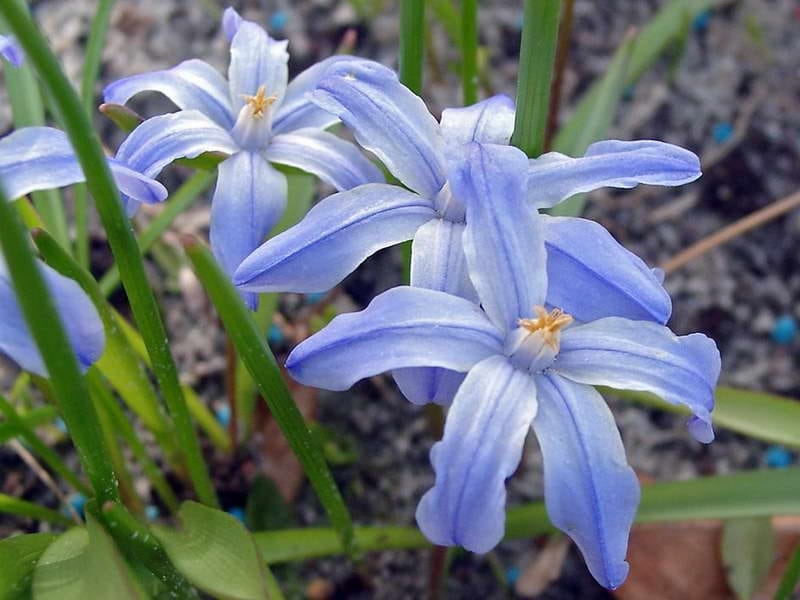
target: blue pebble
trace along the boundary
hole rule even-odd
[[[693,23],[693,29],[697,32],[701,32],[707,29],[711,19],[711,12],[707,10],[697,15]]]
[[[243,508],[239,507],[231,507],[227,512],[241,522],[244,523],[245,519],[245,513]]]
[[[771,333],[772,339],[778,344],[785,345],[791,343],[797,335],[798,329],[797,321],[791,315],[784,315],[775,320]]]
[[[519,578],[521,573],[519,567],[514,566],[507,568],[505,575],[508,585],[514,585]]]
[[[270,344],[279,344],[284,340],[284,336],[282,331],[280,327],[274,323],[272,323],[269,329],[268,334],[268,340]]]
[[[66,434],[68,430],[66,424],[62,418],[58,417],[55,421],[54,424],[57,429],[61,432]]]
[[[229,425],[231,418],[231,411],[229,405],[225,404],[215,407],[215,413],[218,421],[223,427],[227,427]]]
[[[766,452],[766,461],[768,466],[772,468],[785,468],[791,465],[793,461],[793,457],[791,452],[784,448],[779,446],[770,446]]]
[[[276,30],[280,30],[284,29],[288,21],[288,15],[284,10],[280,10],[273,13],[272,14],[269,19],[269,28]]]
[[[723,143],[730,139],[734,132],[734,126],[728,122],[721,122],[714,125],[712,129],[712,137],[716,143]]]
[[[83,516],[85,504],[87,499],[83,494],[77,492],[70,495],[67,499],[70,505],[79,515]]]
[[[145,516],[149,521],[153,521],[157,519],[160,515],[160,510],[157,506],[153,505],[147,505],[145,509]]]
[[[316,304],[323,300],[326,295],[323,291],[319,293],[312,293],[306,294],[306,300],[308,304]]]
[[[622,95],[622,99],[625,101],[629,101],[633,99],[635,91],[635,86],[631,85],[626,87],[623,91]]]

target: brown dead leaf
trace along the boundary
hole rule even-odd
[[[720,545],[722,530],[722,521],[693,521],[684,523],[650,524],[635,526],[630,537],[628,557],[631,568],[627,581],[614,594],[622,600],[650,600],[654,598],[679,598],[683,600],[732,600],[734,596],[727,584],[725,569],[722,564]],[[776,556],[764,586],[755,596],[755,600],[766,600],[772,598],[789,557],[800,538],[800,517],[777,517],[772,520],[776,533]]]

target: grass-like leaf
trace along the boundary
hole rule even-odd
[[[33,570],[42,554],[57,536],[46,533],[37,533],[35,534],[20,535],[0,541],[0,598],[7,600],[14,600],[29,597]]]
[[[800,514],[800,466],[778,470],[762,470],[676,482],[657,483],[643,487],[641,503],[636,518],[637,523],[662,522],[701,519],[729,519],[791,514]],[[332,529],[310,528],[254,533],[264,559],[271,564],[342,553],[335,534]],[[406,527],[355,527],[356,546],[363,551],[422,548],[430,544],[417,529]],[[538,502],[509,509],[506,524],[506,539],[526,538],[555,531],[548,519],[544,503]]]
[[[240,296],[211,254],[196,238],[186,238],[183,243],[197,275],[218,312],[228,336],[254,380],[277,422],[299,460],[339,536],[343,548],[349,552],[352,542],[352,524],[350,514],[332,477],[319,446],[311,434],[287,387],[273,354],[255,323],[252,315],[242,301]]]

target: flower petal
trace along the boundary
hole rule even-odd
[[[463,250],[462,239],[464,224],[447,221],[443,219],[433,219],[418,229],[414,237],[411,259],[411,286],[442,291],[459,296],[476,303],[478,299],[468,275],[466,261]],[[393,372],[394,379],[405,396],[414,404],[424,404],[430,402],[447,405],[451,402],[464,378],[463,374],[436,368],[426,368],[402,369]]]
[[[504,535],[506,490],[504,481],[513,474],[519,463],[525,439],[537,410],[536,386],[533,378],[512,366],[506,357],[496,355],[485,359],[471,369],[455,398],[447,416],[443,439],[431,449],[431,461],[436,473],[436,485],[422,497],[416,513],[417,523],[424,534],[435,544],[446,546],[458,545],[477,553],[486,553],[498,544]]]
[[[608,386],[620,389],[646,391],[654,393],[669,403],[686,405],[695,414],[689,423],[690,432],[701,442],[710,443],[714,436],[711,424],[711,412],[714,406],[714,389],[720,373],[720,356],[714,341],[702,334],[676,336],[667,328],[651,322],[635,321],[619,318],[605,318],[590,323],[569,328],[562,333],[560,351],[553,367],[559,374],[579,383]]]
[[[353,144],[339,138],[331,133],[317,129],[308,128],[274,136],[266,151],[266,158],[270,161],[298,168],[315,175],[340,191],[347,190],[366,183],[383,182],[384,178],[380,170]]]
[[[341,61],[357,62],[363,59],[346,55],[336,55],[323,60],[304,70],[288,83],[284,99],[274,116],[273,129],[276,133],[284,133],[298,129],[311,127],[324,129],[339,121],[338,117],[330,112],[319,107],[312,101],[311,94],[332,65]]]
[[[515,113],[514,102],[510,97],[504,94],[499,94],[467,107],[461,108],[449,108],[442,111],[441,126],[442,134],[448,144],[457,144],[461,145],[475,142],[508,145],[514,128]]]
[[[184,110],[147,119],[131,132],[118,149],[116,159],[138,172],[153,177],[159,174],[163,168],[179,158],[194,158],[205,152],[236,153],[239,149],[228,133],[200,112],[192,110]]]
[[[55,302],[60,317],[82,370],[86,370],[103,354],[105,339],[103,324],[94,306],[84,291],[72,280],[61,275],[45,264],[40,262],[39,266]],[[4,315],[0,321],[0,352],[7,355],[25,370],[47,378],[47,372],[41,356],[31,335],[15,293],[4,260],[0,256],[0,314]]]
[[[336,285],[370,255],[377,251],[413,237],[415,232],[422,224],[436,216],[429,201],[398,186],[382,184],[368,184],[325,198],[311,209],[300,223],[267,241],[242,263],[235,275],[235,284],[246,291],[287,291],[308,293],[325,291]]]
[[[212,210],[209,236],[213,253],[227,274],[232,276],[243,260],[263,242],[269,232],[280,219],[287,205],[287,184],[285,176],[269,164],[260,154],[242,151],[234,155],[219,164],[219,174],[212,202]],[[254,308],[255,294],[246,297],[250,307]]]
[[[222,22],[222,27],[228,41],[231,41],[237,32],[241,23],[243,22],[243,18],[239,14],[233,7],[227,7],[223,13]]]
[[[12,36],[0,35],[0,55],[8,61],[13,67],[17,68],[21,66],[24,61],[24,54],[16,39]]]
[[[641,183],[655,185],[678,186],[695,180],[701,176],[699,159],[694,153],[674,145],[653,140],[631,141],[610,140],[593,143],[582,158],[574,158],[555,152],[548,153],[530,161],[528,180],[528,198],[535,208],[549,208],[577,193],[587,192],[603,187],[631,188]]]
[[[479,361],[501,351],[502,343],[501,335],[477,306],[463,299],[440,292],[401,286],[378,295],[364,311],[337,316],[326,328],[298,345],[288,358],[286,365],[291,375],[303,384],[331,390],[345,390],[361,379],[395,369],[419,366],[439,366],[458,371],[466,371]]]
[[[546,505],[550,521],[573,539],[580,549],[591,573],[600,584],[609,589],[615,589],[624,582],[630,567],[625,560],[629,533],[639,503],[640,491],[636,475],[627,463],[624,448],[611,412],[599,393],[590,386],[573,383],[555,375],[543,375],[536,378],[540,409],[532,424],[543,454]]]
[[[534,306],[544,304],[547,285],[544,238],[540,221],[536,212],[525,203],[524,191],[526,156],[519,150],[510,146],[484,145],[471,143],[465,154],[467,160],[452,163],[450,178],[454,194],[467,205],[467,223],[464,235],[464,249],[469,269],[469,274],[484,308],[498,327],[508,330],[515,328],[518,319],[531,316]]]
[[[665,324],[671,315],[671,300],[657,274],[640,259],[617,242],[603,226],[587,219],[564,217],[550,217],[542,215],[547,253],[548,292],[547,305],[563,309],[579,321],[587,322],[610,316],[617,316],[635,320],[649,320]]]
[[[260,86],[264,86],[267,94],[277,98],[271,109],[277,111],[285,92],[288,79],[288,62],[287,41],[278,41],[271,38],[261,26],[249,21],[241,21],[231,43],[231,57],[228,74],[231,102],[236,115],[245,103],[243,96],[255,95]]]
[[[313,99],[319,106],[340,118],[353,132],[357,141],[365,148],[374,153],[403,184],[422,195],[432,197],[444,186],[443,141],[439,126],[421,99],[402,84],[392,70],[372,61],[356,60],[352,61],[338,61],[329,68],[313,94]]]
[[[6,196],[10,199],[18,198],[34,191],[57,188],[85,181],[82,170],[67,136],[62,131],[47,127],[28,127],[17,130],[0,140],[0,181]],[[122,193],[135,199],[139,202],[161,202],[167,197],[167,190],[158,182],[121,164],[114,159],[107,159],[116,182]]]
[[[147,91],[159,92],[168,97],[175,105],[184,110],[197,110],[225,129],[232,127],[235,117],[232,111],[227,81],[212,66],[198,59],[192,59],[183,62],[170,69],[139,74],[118,80],[107,86],[104,91],[104,99],[106,103],[124,104],[136,94]]]

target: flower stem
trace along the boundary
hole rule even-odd
[[[478,99],[478,83],[477,62],[478,40],[478,22],[477,18],[478,8],[477,0],[461,0],[461,41],[462,81],[463,103],[467,106],[475,103]]]
[[[420,94],[422,90],[423,73],[425,12],[425,0],[403,0],[400,4],[400,56],[399,60],[400,80],[416,94]]]
[[[530,158],[542,154],[549,109],[550,90],[557,42],[561,0],[525,0],[518,77],[516,121],[511,143],[524,151]]]

